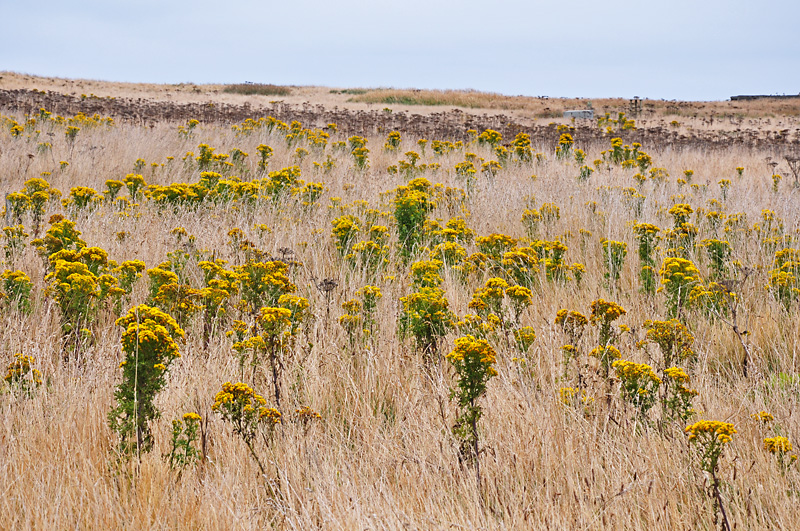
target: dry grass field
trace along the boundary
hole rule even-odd
[[[799,516],[800,472],[791,444],[800,442],[800,188],[790,166],[800,147],[798,102],[645,102],[642,115],[618,119],[628,100],[594,100],[595,111],[613,121],[578,124],[545,115],[586,102],[441,93],[425,100],[419,92],[347,91],[291,86],[287,97],[226,93],[223,86],[134,85],[40,78],[3,72],[0,85],[0,186],[6,197],[0,320],[0,525],[1,529],[794,529]],[[474,125],[497,122],[502,139]],[[43,98],[66,111],[38,108]]]

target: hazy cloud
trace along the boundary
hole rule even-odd
[[[578,0],[568,3],[504,0],[447,2],[415,0],[392,2],[357,0],[328,1],[300,0],[285,2],[232,0],[227,2],[99,1],[72,2],[45,0],[4,5],[4,46],[0,47],[0,69],[52,76],[150,82],[237,82],[246,80],[284,84],[344,86],[385,86],[431,88],[470,88],[513,94],[564,96],[633,96],[687,99],[724,99],[736,93],[800,93],[800,41],[796,38],[795,23],[800,17],[800,3],[788,1],[675,1],[667,2]]]

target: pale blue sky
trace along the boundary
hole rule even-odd
[[[442,2],[434,0],[377,1],[355,0],[226,1],[104,0],[0,0],[4,20],[0,69],[48,76],[141,82],[256,82],[347,87],[395,87],[473,89],[511,94],[577,97],[634,96],[669,99],[720,100],[736,94],[800,94],[800,3],[796,0],[682,0],[662,2],[628,0],[549,2],[511,0]]]

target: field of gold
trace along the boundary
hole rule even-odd
[[[226,113],[186,119],[174,105],[151,99],[140,116],[133,98],[92,116],[97,97],[77,98],[5,81],[0,118],[0,182],[5,195],[0,313],[0,527],[12,529],[540,529],[792,529],[799,517],[800,469],[792,444],[800,440],[800,193],[795,112],[738,118],[748,142],[704,116],[687,118],[701,134],[679,138],[661,132],[663,116],[648,117],[654,128],[599,106],[592,124],[519,122],[514,128],[470,128],[472,118],[448,122],[447,136],[420,138],[421,127],[400,128],[353,108],[331,124],[329,109],[309,114],[301,102],[259,109],[233,123]],[[46,101],[63,109],[34,107]]]

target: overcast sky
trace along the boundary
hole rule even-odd
[[[464,0],[448,2],[433,0],[284,0],[171,1],[167,0],[0,0],[3,21],[0,70],[59,77],[159,83],[255,82],[342,87],[371,87],[476,89],[514,95],[582,97],[635,96],[663,99],[722,100],[736,94],[800,94],[800,0],[687,0],[665,1],[576,0],[571,2],[524,0]]]

